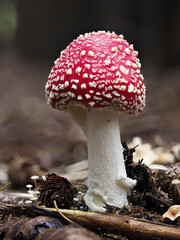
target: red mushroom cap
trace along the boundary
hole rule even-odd
[[[60,57],[55,61],[55,65],[52,69],[46,86],[46,93],[47,101],[54,108],[64,110],[70,105],[77,105],[87,109],[94,108],[108,108],[115,111],[125,112],[131,114],[137,114],[141,112],[145,105],[145,87],[143,83],[143,77],[140,73],[140,63],[137,57],[137,53],[129,43],[124,39],[122,35],[119,36],[114,33],[100,31],[82,35],[81,35],[75,40],[63,51],[61,53]]]

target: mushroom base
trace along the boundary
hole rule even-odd
[[[124,162],[123,155],[123,149],[120,138],[120,133],[119,126],[118,115],[112,112],[108,111],[100,111],[92,109],[93,110],[87,111],[87,129],[88,151],[88,190],[84,198],[86,203],[92,211],[105,212],[105,205],[107,204],[121,208],[123,206],[128,204],[127,198],[127,194],[130,188],[134,187],[137,181],[127,178]]]

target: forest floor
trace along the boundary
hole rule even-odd
[[[86,165],[82,167],[84,171],[82,179],[87,177],[87,145],[86,138],[79,126],[75,123],[67,112],[56,111],[46,104],[46,100],[44,94],[44,87],[51,68],[50,63],[26,60],[15,54],[10,53],[5,55],[0,55],[0,70],[1,74],[0,79],[0,174],[0,188],[11,181],[12,184],[7,191],[14,192],[26,192],[26,183],[30,183],[32,175],[37,175],[46,174],[51,172],[62,173],[63,176],[69,176],[69,180],[71,180],[73,169],[68,172],[67,167],[74,163],[82,161]],[[140,148],[144,154],[150,154],[142,149],[147,147],[146,142],[151,150],[162,147],[164,152],[172,154],[172,147],[180,143],[180,125],[179,121],[180,117],[180,72],[175,69],[165,70],[160,73],[149,69],[144,69],[144,76],[147,89],[147,96],[146,107],[141,115],[137,116],[130,116],[120,115],[120,129],[122,139],[126,139],[127,143],[134,147],[132,139],[136,136],[140,137],[142,141]],[[166,166],[180,161],[176,155],[174,161],[165,163]],[[134,210],[136,214],[139,212]]]

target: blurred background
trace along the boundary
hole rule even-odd
[[[154,143],[157,138],[166,144],[170,145],[180,140],[180,9],[180,0],[154,0],[148,1],[138,0],[134,1],[130,0],[93,0],[89,1],[81,0],[46,0],[42,1],[6,0],[0,0],[0,161],[8,162],[12,158],[23,155],[29,156],[48,168],[62,164],[68,164],[87,158],[86,138],[79,127],[67,113],[51,109],[46,103],[44,92],[44,87],[55,59],[59,57],[60,52],[74,39],[80,34],[98,30],[115,31],[116,34],[122,34],[129,43],[134,44],[135,50],[139,51],[139,55],[142,65],[142,70],[147,88],[147,96],[146,107],[141,115],[137,117],[120,116],[121,138],[131,141],[134,136],[141,136],[144,141]]]

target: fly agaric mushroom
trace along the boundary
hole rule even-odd
[[[127,197],[128,190],[135,186],[136,180],[128,178],[126,173],[123,156],[123,148],[121,144],[119,126],[118,115],[123,113],[136,115],[142,111],[145,105],[145,87],[143,83],[143,77],[140,73],[140,63],[137,57],[137,53],[129,43],[124,39],[122,35],[119,36],[114,33],[99,31],[81,35],[62,51],[60,57],[55,61],[55,65],[52,69],[47,83],[45,89],[47,101],[53,108],[63,110],[68,110],[79,124],[87,135],[88,147],[88,190],[85,196],[85,201],[92,211],[105,212],[105,204],[121,207],[128,204]]]

